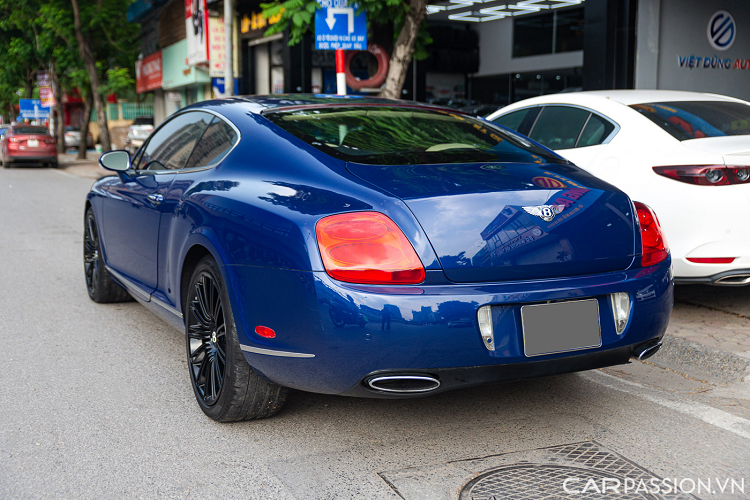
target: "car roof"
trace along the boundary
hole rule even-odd
[[[586,91],[547,95],[535,97],[514,103],[513,108],[522,107],[526,105],[549,103],[561,103],[582,104],[593,102],[613,101],[628,106],[634,104],[661,102],[690,101],[723,101],[746,102],[736,98],[715,94],[698,92],[667,90],[601,90],[599,91]]]
[[[200,102],[183,109],[199,109],[204,107],[215,108],[218,112],[220,107],[229,103],[242,103],[253,112],[258,113],[274,110],[298,109],[307,107],[348,106],[374,106],[378,105],[420,107],[427,109],[440,109],[444,111],[449,108],[421,102],[353,95],[305,94],[275,94],[273,95],[264,95],[242,96],[214,99]]]

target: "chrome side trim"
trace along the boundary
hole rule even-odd
[[[175,308],[164,302],[156,297],[151,296],[151,301],[156,304],[160,306],[169,312],[173,314],[183,320],[183,313],[180,312]]]
[[[241,345],[241,349],[244,351],[259,354],[263,354],[273,356],[283,357],[302,358],[313,358],[316,356],[313,354],[292,352],[275,350],[253,347],[245,345]]]
[[[151,302],[151,296],[145,292],[136,285],[131,281],[123,277],[121,274],[114,270],[109,266],[105,265],[106,270],[116,278],[127,290],[129,292],[138,296],[142,300],[146,302]]]

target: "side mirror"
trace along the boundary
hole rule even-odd
[[[130,154],[124,150],[114,150],[103,154],[100,156],[99,161],[100,166],[105,169],[117,172],[124,172],[130,169]]]

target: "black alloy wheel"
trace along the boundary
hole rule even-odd
[[[87,288],[90,296],[94,294],[97,288],[99,257],[99,248],[98,233],[93,213],[90,209],[86,215],[84,233],[84,265]]]
[[[87,290],[90,298],[97,303],[123,302],[132,300],[128,292],[112,280],[105,266],[101,253],[101,247],[96,220],[93,210],[89,207],[86,212],[84,219],[84,233],[83,252],[84,268]]]
[[[194,282],[188,311],[187,332],[188,360],[192,379],[197,395],[205,406],[213,406],[217,401],[225,379],[227,350],[226,341],[226,335],[227,331],[223,305],[220,292],[212,275],[207,272],[202,272]]]
[[[219,422],[229,422],[270,417],[281,409],[287,397],[288,389],[258,376],[248,363],[241,349],[226,287],[219,267],[211,256],[207,256],[197,264],[189,283],[184,301],[186,342],[189,374],[196,399],[203,412],[209,417]]]

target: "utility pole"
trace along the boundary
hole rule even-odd
[[[224,0],[224,14],[225,36],[225,78],[224,80],[225,86],[224,97],[234,96],[233,54],[233,21],[234,17],[233,12],[233,4],[232,0]]]

